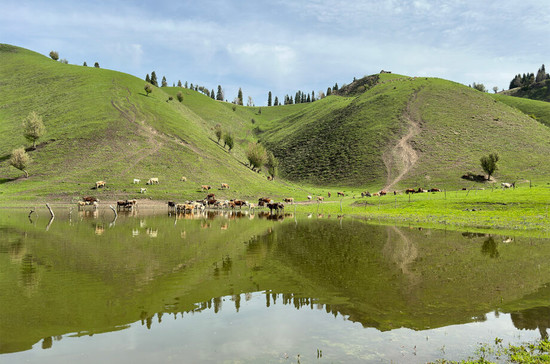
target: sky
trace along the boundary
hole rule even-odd
[[[54,50],[71,64],[99,63],[101,67],[131,74],[140,78],[154,71],[160,81],[164,75],[170,86],[179,80],[217,90],[218,85],[222,86],[227,100],[232,101],[241,87],[246,101],[249,95],[256,106],[266,105],[269,90],[282,101],[286,94],[293,96],[298,90],[318,93],[337,83],[341,86],[357,78],[387,70],[403,75],[438,77],[465,84],[482,83],[489,89],[507,89],[512,78],[519,73],[535,73],[543,63],[550,65],[550,5],[547,0],[310,0],[252,0],[230,1],[216,0],[94,1],[52,0],[48,1],[0,0],[0,42],[27,48],[45,55]]]

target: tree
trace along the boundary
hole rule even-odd
[[[253,100],[251,96],[248,96],[247,105],[247,106],[251,107],[254,106]]]
[[[493,174],[498,168],[497,163],[499,160],[499,155],[496,153],[491,153],[487,156],[483,156],[480,160],[482,169],[486,172],[488,176],[487,179],[490,180],[490,179]]]
[[[484,85],[484,84],[481,83],[477,84],[474,82],[472,87],[477,90],[483,92],[487,92],[487,90]]]
[[[22,125],[24,137],[29,141],[33,143],[33,148],[37,147],[36,146],[36,141],[43,135],[45,131],[45,127],[41,117],[37,113],[33,111],[24,119]]]
[[[224,136],[224,147],[227,145],[229,149],[230,152],[234,145],[234,140],[232,134],[230,133],[225,133]]]
[[[541,68],[538,70],[535,81],[538,82],[544,81],[546,78],[546,73],[544,63]]]
[[[329,86],[327,89],[326,96],[330,96],[332,92],[332,90]]]
[[[186,89],[190,87],[188,87],[188,82],[186,81],[184,85],[184,86]]]
[[[165,76],[163,76],[161,83],[162,87],[166,87],[168,86],[167,81]]]
[[[267,151],[267,159],[266,166],[268,170],[268,174],[272,177],[275,177],[278,172],[279,161],[277,160],[271,151]]]
[[[181,88],[182,86],[181,80],[178,80],[177,86]]]
[[[215,129],[215,134],[217,138],[218,142],[218,145],[222,136],[222,131],[221,126],[220,124],[216,124]]]
[[[182,102],[183,100],[183,95],[181,91],[177,93],[177,98],[179,102]]]
[[[83,66],[86,67],[87,67],[87,64],[84,60]]]
[[[498,86],[494,86],[493,89],[494,93],[496,94],[498,91]]]
[[[256,142],[252,142],[254,143],[249,143],[246,155],[252,169],[261,168],[266,161],[267,157],[265,148],[260,144]]]
[[[100,68],[99,63],[97,62],[95,62],[94,65],[95,68]]]
[[[23,147],[22,147],[12,151],[12,153],[9,162],[10,165],[24,172],[26,177],[27,179],[28,177],[28,173],[26,169],[31,160],[29,156]]]
[[[147,97],[153,90],[153,88],[151,84],[150,83],[146,83],[144,87],[145,93],[146,91]]]
[[[221,101],[225,100],[224,99],[224,95],[221,85],[218,85],[216,97],[216,100]]]
[[[272,106],[272,94],[270,90],[268,93],[268,100],[267,104],[268,108],[270,106]]]
[[[151,83],[151,80],[148,73],[145,78],[145,80],[147,83]]]
[[[59,61],[64,64],[68,64],[68,60],[64,58]]]
[[[242,106],[243,104],[243,95],[242,90],[243,89],[239,88],[237,99],[237,104]]]
[[[279,101],[277,96],[276,95],[274,102],[274,106],[278,106],[279,105]]]
[[[57,61],[59,59],[59,55],[57,51],[53,51],[53,49],[49,54],[50,57],[55,61]]]
[[[154,70],[151,74],[151,84],[154,86],[158,87],[158,83],[157,78],[155,71]]]
[[[215,99],[215,94],[214,89],[212,89],[210,94],[210,98],[213,99]]]

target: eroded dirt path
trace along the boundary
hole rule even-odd
[[[409,126],[409,130],[398,142],[394,147],[383,155],[383,160],[387,170],[387,181],[384,190],[388,191],[393,189],[394,186],[402,180],[404,176],[412,170],[418,159],[418,153],[412,146],[410,143],[411,139],[420,133],[420,124],[417,118],[418,117],[413,110],[413,105],[416,101],[418,90],[410,98],[404,111],[401,117]],[[396,177],[392,176],[392,171],[395,165],[400,172]]]

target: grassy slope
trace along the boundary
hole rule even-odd
[[[493,98],[505,104],[515,108],[526,114],[549,127],[550,125],[550,103],[548,102],[510,96],[505,95],[501,94],[490,94]]]
[[[282,168],[283,175],[291,179],[316,184],[369,187],[374,189],[383,187],[387,181],[386,167],[390,170],[390,180],[399,173],[402,163],[392,151],[398,140],[408,132],[409,126],[404,119],[406,113],[420,126],[421,132],[410,141],[419,156],[418,161],[396,189],[401,189],[414,186],[443,186],[455,188],[470,185],[459,177],[468,171],[482,173],[479,163],[480,156],[497,151],[501,156],[500,169],[496,176],[501,180],[513,180],[537,177],[546,179],[550,172],[543,162],[550,151],[550,130],[517,110],[494,100],[488,95],[449,81],[430,78],[409,78],[396,75],[383,75],[381,83],[355,99],[332,96],[308,106],[298,113],[284,117],[278,124],[260,133],[259,137],[285,162]],[[393,153],[394,157],[387,167],[383,161],[383,157]]]
[[[504,91],[501,94],[517,97],[550,102],[550,80],[545,80],[540,82],[532,84],[531,86],[525,87],[520,87]]]
[[[50,196],[58,191],[61,199],[95,192],[100,195],[112,196],[109,190],[122,196],[136,197],[140,186],[131,185],[132,178],[142,178],[142,184],[150,177],[158,177],[162,184],[148,187],[148,195],[154,198],[197,197],[204,195],[196,191],[201,184],[210,184],[216,187],[222,182],[231,184],[233,193],[243,196],[289,190],[277,182],[266,185],[264,176],[252,172],[243,165],[242,145],[237,143],[234,152],[230,154],[210,139],[213,135],[210,129],[215,119],[228,120],[226,116],[234,113],[227,104],[206,100],[218,108],[219,114],[201,118],[190,108],[175,101],[166,102],[171,91],[157,88],[147,97],[143,90],[143,81],[127,74],[101,69],[62,64],[30,51],[4,44],[0,49],[3,106],[0,110],[0,133],[10,136],[0,142],[0,173],[3,192],[0,198],[23,199]],[[20,171],[8,166],[7,159],[12,149],[27,144],[20,131],[21,120],[32,110],[43,116],[47,131],[39,142],[50,141],[30,153],[34,161],[29,168],[31,176],[28,180],[16,179],[21,175]],[[108,191],[89,191],[96,180],[107,180]],[[193,91],[185,90],[185,98],[200,101],[204,97]],[[231,127],[239,130],[239,120],[231,120]],[[188,180],[185,184],[178,180],[185,175]],[[249,116],[251,111],[243,110],[243,115]]]

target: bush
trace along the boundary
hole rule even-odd
[[[148,96],[153,90],[153,88],[151,84],[147,83],[146,85],[145,83],[144,89],[147,95]]]
[[[33,148],[37,147],[36,146],[36,141],[43,135],[45,131],[45,127],[41,117],[37,113],[33,111],[24,119],[22,125],[24,137],[29,141],[33,143]]]
[[[24,172],[26,177],[27,179],[28,177],[28,173],[26,169],[31,160],[29,156],[26,152],[24,148],[21,147],[12,151],[12,153],[9,162],[10,165]]]
[[[233,112],[234,111],[236,111],[236,107],[234,104],[232,107]]]
[[[220,124],[216,124],[215,129],[215,134],[217,138],[218,142],[219,143],[222,136],[222,131],[221,126]]]
[[[168,101],[172,101],[173,99],[172,95],[171,97],[170,95],[167,101],[168,103]]]
[[[183,100],[183,95],[181,91],[177,93],[177,98],[179,102],[182,102]],[[180,86],[181,88],[181,84],[180,82]]]
[[[266,163],[267,157],[265,148],[260,144],[256,142],[248,144],[248,149],[246,155],[252,169],[256,168],[260,168]]]
[[[57,51],[51,51],[49,54],[49,55],[53,60],[57,61],[59,59],[59,55]]]
[[[94,67],[96,68],[100,68],[99,63],[97,62],[95,62]]]
[[[234,145],[234,141],[233,137],[231,133],[226,133],[224,136],[224,147],[227,145],[229,149],[230,152]]]

